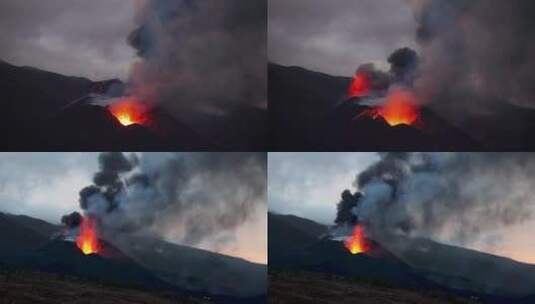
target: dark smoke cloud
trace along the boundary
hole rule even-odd
[[[425,101],[433,102],[453,119],[458,120],[467,112],[479,114],[495,110],[496,105],[505,102],[518,104],[535,108],[535,56],[535,37],[533,33],[535,29],[535,2],[523,0],[502,1],[497,0],[415,0],[410,2],[416,10],[419,27],[417,34],[425,60],[422,69],[422,78],[419,84],[420,93]]]
[[[237,106],[245,106],[266,107],[266,22],[267,0],[228,0],[224,1],[212,0],[203,1],[189,0],[148,0],[138,7],[138,18],[139,27],[129,37],[130,44],[137,50],[142,59],[134,68],[131,77],[131,93],[149,103],[156,103],[170,110],[183,119],[192,119],[192,113],[223,114]]]
[[[354,185],[361,191],[353,195],[348,191],[343,194],[343,200],[338,206],[337,224],[354,224],[355,218],[348,216],[349,211],[360,222],[367,226],[372,237],[381,238],[390,235],[399,234],[415,237],[425,237],[447,241],[461,245],[467,245],[479,241],[484,234],[522,223],[532,218],[534,210],[535,181],[531,178],[535,173],[535,155],[531,153],[382,153],[380,160],[358,175]]]
[[[346,190],[341,194],[341,199],[337,206],[337,214],[334,222],[338,225],[345,225],[343,224],[356,225],[358,222],[358,217],[354,214],[354,209],[358,207],[360,200],[363,194],[359,192],[352,194],[350,190]]]
[[[409,48],[405,47],[406,48],[401,48],[393,52],[388,58],[388,62],[390,63],[391,67],[390,71],[393,76],[394,82],[402,83],[408,86],[412,86],[415,79],[416,79],[420,61],[418,54],[413,50]]]
[[[73,212],[73,213],[66,215],[64,215],[61,219],[61,223],[64,225],[69,229],[79,227],[82,221],[82,215],[78,212]]]
[[[226,246],[233,241],[233,232],[261,207],[266,204],[266,153],[145,153],[140,155],[117,153],[102,153],[99,157],[100,171],[95,174],[94,184],[80,190],[80,205],[84,212],[97,220],[103,233],[112,237],[120,233],[148,233],[189,245],[197,245],[206,241],[214,248]],[[73,226],[76,216],[64,216],[64,223]]]
[[[112,211],[118,206],[113,198],[123,190],[123,182],[120,178],[120,175],[131,171],[136,166],[138,161],[136,156],[133,154],[128,158],[122,153],[118,152],[100,153],[98,160],[100,168],[100,171],[96,173],[93,179],[94,184],[85,188],[80,191],[80,207],[84,210],[90,209],[90,198],[97,193],[103,195],[108,203],[105,207],[108,210]]]

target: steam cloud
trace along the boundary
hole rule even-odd
[[[136,20],[140,26],[129,36],[129,42],[137,51],[142,60],[135,65],[130,77],[130,94],[145,102],[158,104],[185,120],[191,119],[198,113],[224,114],[236,107],[243,106],[266,108],[266,22],[267,0],[228,0],[224,1],[214,0],[146,0],[138,2]]]
[[[460,245],[468,245],[482,240],[484,234],[498,231],[502,228],[522,223],[532,217],[535,210],[534,197],[535,182],[532,178],[535,173],[535,155],[531,153],[381,153],[381,160],[374,164],[358,175],[354,185],[360,191],[354,194],[347,190],[342,194],[342,198],[338,205],[338,212],[336,222],[339,226],[353,225],[357,222],[364,224],[372,238],[380,239],[398,234],[414,237],[423,237],[451,242]]]
[[[94,184],[80,190],[80,206],[86,215],[96,219],[103,234],[112,236],[118,233],[140,233],[155,234],[160,237],[169,238],[182,244],[196,245],[206,241],[215,247],[227,245],[233,241],[233,232],[242,224],[266,201],[266,153],[148,153],[127,155],[122,153],[102,153],[99,157],[100,171],[94,175]],[[81,218],[80,214],[75,213],[63,217],[62,222],[72,228],[79,225]]]
[[[533,15],[535,8],[535,2],[519,0],[508,1],[494,0],[407,0],[415,9],[419,26],[417,35],[424,60],[421,68],[422,76],[417,87],[423,100],[435,103],[451,118],[459,117],[463,113],[481,114],[496,110],[496,106],[505,102],[535,108],[535,58],[535,35],[535,19]]]

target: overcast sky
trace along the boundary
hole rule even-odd
[[[43,219],[58,225],[62,215],[78,210],[78,194],[80,189],[92,183],[92,176],[98,169],[97,154],[93,153],[0,153],[0,211],[16,214],[23,214]]]
[[[0,59],[16,65],[30,66],[63,74],[75,76],[83,76],[95,80],[99,80],[119,77],[124,79],[135,56],[135,52],[126,42],[127,35],[134,29],[134,1],[126,0],[7,0],[1,0],[0,5]]]
[[[357,174],[379,158],[375,153],[268,153],[268,186],[269,210],[277,213],[298,215],[307,218],[326,224],[332,224],[336,214],[336,206],[344,189],[356,190],[351,186]]]
[[[134,1],[126,0],[23,0],[1,0],[0,5],[0,58],[13,64],[31,66],[73,76],[83,76],[96,80],[119,77],[124,79],[136,53],[126,44],[126,37],[134,28]],[[360,64],[366,62],[384,63],[387,55],[400,46],[415,46],[414,39],[416,25],[411,11],[404,0],[269,0],[269,59],[277,63],[300,66],[333,74],[351,75]]]
[[[406,46],[415,47],[416,22],[412,10],[405,4],[405,0],[284,0],[269,0],[268,55],[270,61],[285,65],[295,65],[318,71],[336,75],[352,75],[358,66],[363,63],[371,62],[384,65],[388,55],[398,48]]]
[[[21,214],[43,219],[52,223],[59,224],[62,216],[73,211],[79,211],[79,191],[92,183],[93,176],[98,169],[98,153],[0,153],[0,212],[15,214]],[[248,220],[236,229],[235,234],[236,242],[226,247],[218,248],[219,252],[244,258],[254,262],[267,263],[267,206],[261,204]]]

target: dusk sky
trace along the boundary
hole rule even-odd
[[[407,46],[416,48],[415,35],[417,26],[412,9],[407,5],[405,0],[332,0],[328,1],[320,0],[269,0],[268,47],[268,57],[271,62],[286,65],[294,65],[330,74],[345,76],[351,76],[360,64],[371,62],[375,63],[379,66],[384,65],[389,54],[398,48]]]
[[[75,211],[79,211],[79,191],[86,186],[91,185],[93,176],[98,170],[98,153],[0,153],[0,212],[26,215],[45,220],[55,224],[59,224],[62,216]],[[249,218],[235,230],[235,241],[227,247],[223,246],[213,249],[222,253],[241,257],[258,263],[267,263],[267,204],[260,204]],[[202,247],[201,248],[210,250],[214,248]]]
[[[134,28],[135,1],[113,0],[45,0],[2,0],[0,4],[0,59],[15,65],[29,66],[71,76],[81,76],[96,80],[115,78],[126,78],[131,63],[135,60],[135,52],[126,42],[129,34]]]

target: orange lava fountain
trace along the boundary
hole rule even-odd
[[[88,217],[84,217],[80,226],[80,231],[78,236],[76,240],[76,243],[80,250],[86,255],[94,254],[98,253],[100,249],[100,245],[98,239],[95,226],[96,226],[94,220]]]
[[[347,249],[353,254],[357,254],[364,253],[370,250],[370,246],[369,242],[364,233],[364,229],[361,225],[357,225],[354,229],[352,236],[351,236],[344,241],[344,244]]]
[[[109,106],[110,111],[117,119],[123,126],[129,126],[135,124],[144,124],[147,120],[147,114],[148,110],[146,106],[142,103],[134,99],[125,98]]]
[[[361,72],[357,72],[354,76],[348,91],[348,96],[353,98],[354,97],[360,97],[369,95],[371,91],[371,82],[369,78],[366,74]]]
[[[411,91],[403,89],[394,89],[387,95],[385,104],[363,112],[358,116],[369,116],[375,119],[382,117],[390,126],[407,125],[412,125],[416,123],[420,116],[420,109],[416,102],[416,98]]]

